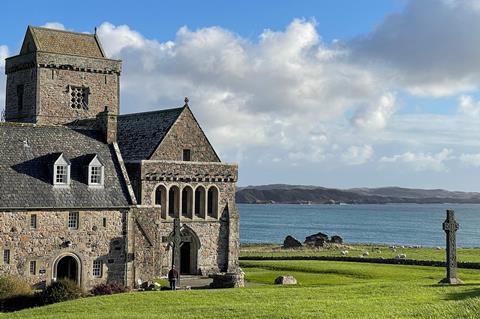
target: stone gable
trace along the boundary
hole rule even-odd
[[[160,160],[183,161],[183,150],[187,149],[191,150],[191,161],[198,162],[220,162],[219,158],[194,116],[189,107],[185,107],[184,110],[167,133],[153,154],[150,158],[152,160]]]

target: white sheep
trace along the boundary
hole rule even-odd
[[[341,251],[341,254],[344,256],[348,255],[349,251],[348,253],[348,250],[345,250]]]
[[[365,256],[369,256],[369,252],[368,251],[364,251],[366,252],[363,252],[362,256],[367,257]]]
[[[406,259],[407,255],[406,257],[406,254],[402,254],[404,253],[398,255],[397,254],[396,259]]]

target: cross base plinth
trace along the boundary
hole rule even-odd
[[[457,278],[443,278],[439,283],[439,284],[452,285],[460,285],[465,283],[461,280]]]

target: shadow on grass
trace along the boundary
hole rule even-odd
[[[326,269],[318,270],[304,267],[300,267],[296,266],[295,267],[281,266],[277,266],[261,264],[255,264],[249,265],[247,264],[242,267],[246,269],[250,268],[254,268],[273,271],[295,272],[305,273],[312,274],[316,274],[320,275],[325,274],[336,275],[348,277],[353,278],[368,280],[369,279],[374,279],[374,276],[368,275],[357,271],[353,271],[337,269]]]
[[[459,292],[454,292],[447,294],[446,300],[463,300],[480,297],[480,288],[475,288],[477,289],[470,289],[465,291]]]
[[[7,297],[3,299],[0,299],[0,312],[13,312],[29,308],[37,307],[45,305],[42,299],[38,294],[34,294],[30,295],[23,295]]]
[[[459,301],[474,298],[480,298],[480,284],[476,283],[466,283],[468,284],[456,285],[451,285],[439,284],[427,285],[426,287],[436,288],[447,289],[447,293],[444,300],[452,300]],[[462,287],[473,287],[467,290],[457,291]]]

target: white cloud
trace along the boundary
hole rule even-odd
[[[477,0],[463,0],[459,1],[445,0],[423,0],[421,1],[408,1],[404,11],[388,15],[370,34],[360,36],[349,44],[353,47],[352,59],[366,64],[379,66],[383,77],[394,85],[398,85],[407,89],[413,94],[429,96],[437,96],[450,95],[460,92],[479,88],[480,78],[480,59],[480,43],[476,37],[480,30],[480,7]]]
[[[61,23],[57,22],[48,22],[43,25],[42,26],[42,27],[51,29],[62,30],[66,30],[65,26]]]
[[[353,124],[358,127],[362,129],[369,130],[375,130],[382,129],[386,126],[388,121],[393,114],[395,110],[395,95],[391,93],[386,93],[376,102],[363,108],[359,108],[352,119]]]
[[[463,95],[459,97],[458,110],[458,112],[463,115],[470,117],[478,118],[480,115],[480,104],[478,101],[474,101],[474,100],[471,96],[465,95]]]
[[[462,154],[459,158],[462,163],[468,166],[479,167],[480,167],[480,153],[476,153],[478,154]]]
[[[444,162],[455,158],[452,155],[452,150],[448,149],[444,149],[439,152],[435,154],[419,152],[419,153],[408,152],[390,157],[384,156],[380,158],[379,162],[384,163],[403,163],[411,166],[417,171],[423,171],[430,170],[439,172],[448,170]]]
[[[0,68],[4,68],[5,64],[5,60],[9,55],[9,50],[7,46],[5,45],[0,45]]]
[[[180,28],[174,40],[165,42],[145,38],[142,34],[125,25],[118,26],[105,22],[98,29],[98,34],[108,55],[123,60],[122,89],[122,112],[135,112],[179,105],[185,96],[189,96],[191,107],[220,151],[228,157],[238,157],[250,148],[261,147],[264,153],[277,155],[274,157],[295,160],[322,161],[327,155],[330,127],[344,120],[345,112],[380,98],[379,104],[365,111],[362,119],[366,122],[368,116],[374,117],[374,127],[383,127],[391,115],[394,99],[393,95],[385,93],[382,83],[365,68],[345,61],[345,48],[327,47],[316,30],[315,22],[296,19],[282,31],[265,30],[254,43],[220,27],[203,28],[193,31],[185,27]]]
[[[5,45],[0,45],[0,114],[3,110],[5,105],[5,96],[6,78],[4,74],[5,60],[9,55],[9,50],[7,46]]]
[[[369,160],[373,155],[374,151],[371,145],[364,145],[362,146],[350,146],[341,156],[341,160],[348,165],[358,165],[363,164]]]

